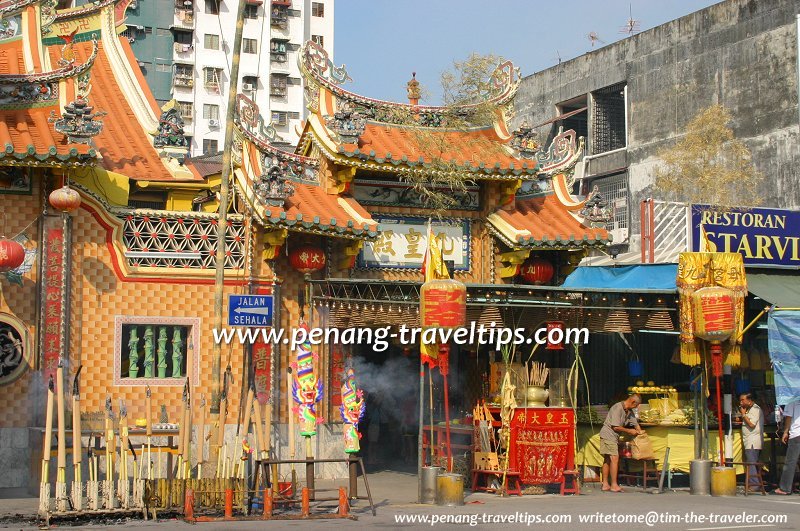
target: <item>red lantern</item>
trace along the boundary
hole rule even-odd
[[[549,283],[553,277],[554,271],[553,265],[549,261],[539,258],[534,258],[527,261],[522,265],[520,273],[524,280],[530,284],[539,285],[543,285]]]
[[[424,283],[420,291],[420,323],[423,328],[433,328],[452,329],[466,326],[466,286],[462,282],[452,279],[435,279]]]
[[[21,266],[25,258],[25,249],[21,244],[13,240],[4,238],[0,238],[0,272],[6,272],[11,271]]]
[[[75,211],[81,206],[81,199],[79,193],[65,184],[62,188],[54,190],[49,196],[49,203],[56,209],[65,213],[70,213]]]
[[[563,342],[565,323],[562,321],[551,321],[546,323],[547,339],[547,343],[546,350],[564,350]],[[554,330],[557,329],[561,331],[561,341],[557,342],[550,342],[551,334],[551,330]]]
[[[692,295],[692,303],[694,318],[694,335],[702,339],[714,342],[720,342],[729,338],[734,332],[736,327],[735,316],[735,295],[732,290],[717,286],[713,286],[697,290]]]
[[[296,270],[306,275],[308,275],[316,271],[323,269],[326,263],[326,257],[324,251],[316,247],[310,246],[301,246],[291,251],[289,257],[290,265]]]

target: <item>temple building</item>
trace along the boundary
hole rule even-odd
[[[0,40],[0,141],[0,199],[3,215],[3,272],[0,317],[2,352],[0,433],[14,444],[0,446],[0,454],[13,464],[0,479],[0,487],[27,487],[32,456],[40,452],[47,385],[61,359],[70,386],[80,367],[80,413],[86,430],[99,430],[110,401],[116,419],[122,402],[131,421],[144,418],[148,393],[160,425],[178,423],[187,380],[196,417],[204,406],[207,425],[195,428],[197,439],[219,421],[226,425],[231,445],[250,381],[266,417],[272,419],[271,442],[278,456],[286,453],[291,387],[287,373],[298,357],[286,344],[229,342],[215,349],[215,264],[222,174],[206,163],[185,158],[188,146],[180,113],[174,101],[159,107],[146,85],[124,33],[128,0],[109,0],[63,11],[42,0],[6,0],[0,6],[5,25]],[[232,151],[231,198],[226,221],[223,297],[250,294],[273,297],[272,324],[289,332],[300,325],[371,328],[416,323],[429,225],[455,277],[467,284],[470,320],[536,326],[549,316],[569,320],[547,287],[557,286],[591,249],[608,246],[609,207],[598,193],[579,201],[571,196],[574,166],[582,155],[583,143],[573,130],[561,131],[543,147],[525,126],[511,132],[507,124],[520,74],[509,61],[498,66],[479,101],[456,107],[419,106],[418,84],[411,79],[408,103],[383,102],[353,94],[341,87],[348,77],[316,42],[308,41],[298,55],[310,109],[293,154],[274,147],[279,136],[248,95],[238,95]],[[312,448],[317,456],[341,455],[342,426],[338,408],[345,367],[357,357],[378,367],[391,359],[416,358],[416,348],[395,343],[384,353],[370,345],[316,345],[313,367],[325,389],[316,413],[322,423]],[[462,383],[476,374],[465,369],[455,372],[452,387],[470,405],[482,386]],[[454,349],[453,365],[462,364],[477,348]],[[234,322],[226,302],[223,324]],[[21,251],[25,256],[21,265],[9,263]],[[524,316],[514,308],[536,308]]]

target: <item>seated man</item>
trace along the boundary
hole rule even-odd
[[[632,394],[626,400],[616,403],[610,408],[600,433],[600,453],[605,457],[602,469],[602,491],[623,492],[623,490],[618,484],[619,456],[619,443],[620,433],[635,435],[645,433],[640,427],[633,410],[642,402],[639,394]],[[626,425],[634,426],[629,429]]]

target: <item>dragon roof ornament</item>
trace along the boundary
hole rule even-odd
[[[564,132],[562,127],[547,149],[536,152],[535,157],[539,166],[539,175],[551,176],[560,173],[568,172],[573,169],[575,165],[583,153],[584,142],[582,137],[578,139],[576,132],[571,129]],[[524,156],[521,150],[520,155]]]
[[[358,108],[374,109],[374,118],[380,120],[381,116],[391,116],[392,109],[412,109],[421,115],[432,115],[434,119],[426,120],[425,126],[447,126],[447,120],[435,119],[449,113],[457,112],[469,114],[471,110],[487,104],[498,106],[507,105],[512,100],[521,80],[520,70],[510,61],[503,62],[495,69],[480,96],[483,102],[461,105],[456,108],[444,106],[424,106],[393,102],[368,98],[343,89],[340,84],[352,80],[345,70],[345,66],[337,67],[330,60],[326,51],[319,44],[308,40],[301,48],[298,57],[298,66],[308,85],[313,89],[325,88],[338,98],[349,101]],[[313,104],[316,98],[308,98],[314,106],[319,106]],[[318,111],[317,107],[311,110]]]
[[[613,212],[605,198],[601,194],[597,185],[595,185],[579,214],[590,227],[604,227],[612,218]]]

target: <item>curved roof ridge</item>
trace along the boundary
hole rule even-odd
[[[46,72],[39,72],[27,74],[0,74],[0,84],[7,83],[53,82],[81,75],[91,69],[97,57],[99,49],[98,43],[96,39],[92,39],[93,49],[91,54],[83,63],[76,66],[73,62],[65,64],[60,68]]]
[[[310,84],[323,87],[339,97],[367,106],[376,106],[407,109],[412,109],[416,112],[432,112],[437,113],[466,111],[477,108],[486,104],[503,105],[509,102],[515,94],[521,80],[520,70],[508,60],[498,65],[491,76],[490,93],[484,101],[468,104],[449,106],[430,106],[388,101],[366,97],[342,88],[340,84],[352,79],[346,71],[345,65],[338,67],[333,64],[327,52],[316,42],[309,40],[302,46],[298,55],[298,65],[302,74]]]

